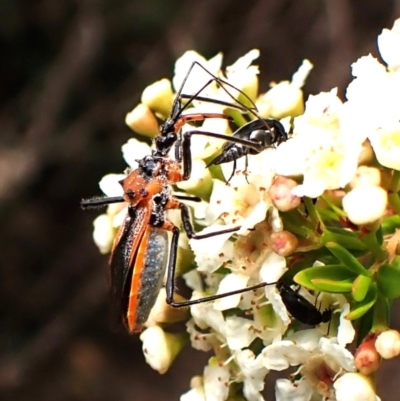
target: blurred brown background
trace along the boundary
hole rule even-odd
[[[108,312],[106,275],[107,257],[99,254],[91,239],[92,222],[97,212],[81,212],[79,205],[80,198],[99,194],[98,181],[105,173],[122,171],[125,167],[121,157],[120,147],[132,134],[124,124],[124,116],[138,101],[143,88],[157,79],[172,76],[174,60],[188,49],[194,49],[210,57],[223,50],[227,66],[253,47],[261,49],[261,90],[265,92],[270,81],[290,78],[304,57],[316,64],[305,89],[308,94],[338,86],[342,95],[350,77],[349,65],[360,56],[376,51],[376,36],[385,27],[391,27],[400,10],[399,1],[389,0],[302,0],[33,0],[0,0],[0,42],[1,46],[0,81],[0,228],[1,243],[0,314],[0,400],[18,400],[172,401],[189,388],[190,377],[200,373],[208,356],[186,349],[168,373],[162,377],[145,365],[138,337],[111,328]],[[378,379],[379,392],[384,400],[398,400],[399,361],[385,362]],[[273,400],[273,387],[269,383],[266,399]]]

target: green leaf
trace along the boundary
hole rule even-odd
[[[381,265],[378,271],[377,276],[377,282],[379,291],[387,298],[392,299],[400,297],[400,257],[396,257],[392,263],[393,264],[385,264]]]
[[[378,292],[377,291],[376,285],[372,284],[374,285],[371,285],[364,300],[360,302],[354,302],[349,313],[346,317],[346,319],[351,320],[355,320],[366,314],[376,302]]]
[[[329,229],[325,229],[322,236],[322,241],[324,244],[332,242],[338,244],[342,245],[342,246],[352,250],[367,251],[367,247],[358,237],[358,235],[352,232],[345,230],[339,228],[329,227]]]
[[[325,245],[334,256],[336,256],[339,261],[349,269],[358,275],[370,276],[370,272],[344,247],[336,243],[332,242],[325,243]]]
[[[393,234],[396,230],[396,229],[400,228],[400,216],[396,215],[392,215],[392,216],[384,218],[381,224],[382,230],[382,234],[384,235]]]
[[[360,275],[354,280],[353,285],[351,290],[352,292],[352,296],[355,301],[359,302],[363,301],[366,296],[370,286],[372,282],[372,278],[362,275]]]
[[[346,293],[351,291],[353,283],[353,279],[345,280],[341,281],[337,281],[325,279],[313,279],[312,282],[319,292],[320,291],[332,293]]]
[[[376,238],[379,245],[382,245],[383,243],[384,238],[383,237],[383,231],[382,226],[379,226],[378,231],[377,229],[375,236],[376,234]]]
[[[345,266],[341,264],[317,266],[304,269],[295,275],[293,279],[298,284],[315,291],[340,292],[347,292],[351,291],[351,286],[356,276],[354,273]],[[328,285],[330,289],[326,289]],[[342,290],[338,291],[339,287]]]

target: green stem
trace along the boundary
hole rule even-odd
[[[327,204],[337,215],[342,217],[345,218],[347,217],[346,213],[340,208],[335,205],[332,201],[328,199],[329,198],[325,196],[321,196],[322,200],[327,203]]]
[[[347,235],[343,235],[338,233],[334,233],[326,229],[323,233],[321,239],[323,244],[330,242],[335,242],[349,250],[360,250],[362,251],[367,249],[365,245],[362,241],[357,238],[352,237]]]
[[[389,323],[388,319],[389,315],[389,307],[387,299],[382,295],[378,293],[377,299],[374,305],[373,310],[373,320],[372,325],[371,332],[379,332],[385,330],[389,327]]]
[[[317,243],[319,243],[319,237],[316,232],[314,227],[310,223],[310,221],[303,216],[297,209],[287,212],[282,212],[281,217],[284,224],[284,228],[289,231],[303,238],[308,239]]]
[[[303,197],[303,201],[306,209],[313,225],[314,229],[316,229],[319,227],[323,229],[323,224],[317,211],[314,203],[312,199],[307,197]]]
[[[391,192],[393,193],[389,193],[388,198],[389,203],[395,211],[397,215],[400,215],[400,200],[397,192]]]
[[[378,242],[375,232],[370,232],[362,237],[361,239],[368,249],[375,257],[378,261],[382,261],[386,259],[387,255],[386,254],[383,250]]]
[[[244,125],[248,122],[243,115],[239,111],[230,109],[226,109],[225,112],[225,114],[233,118],[234,121],[237,126],[240,127]]]
[[[389,187],[390,191],[397,193],[399,192],[400,188],[400,171],[394,170],[393,169],[393,173],[390,185]]]

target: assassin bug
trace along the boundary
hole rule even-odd
[[[332,314],[332,309],[329,308],[322,312],[319,310],[311,303],[296,291],[292,289],[290,285],[279,279],[276,286],[281,296],[283,303],[290,314],[299,321],[304,324],[315,326],[324,323],[330,322]]]
[[[167,279],[166,283],[167,303],[175,307],[188,306],[263,287],[268,284],[262,283],[239,290],[195,300],[180,302],[174,302],[174,289],[175,268],[180,230],[166,218],[166,211],[172,209],[180,209],[184,229],[188,237],[200,239],[237,231],[240,227],[231,228],[212,233],[200,235],[196,234],[191,223],[188,206],[179,201],[189,197],[173,196],[171,185],[189,179],[191,172],[191,152],[190,143],[192,135],[201,135],[231,141],[258,151],[263,150],[259,144],[240,138],[232,138],[223,134],[193,130],[181,134],[181,128],[186,122],[203,120],[207,118],[227,118],[224,114],[212,113],[182,114],[186,107],[180,103],[182,88],[188,76],[187,75],[173,104],[171,116],[162,126],[160,135],[155,138],[156,151],[138,161],[138,168],[131,171],[120,183],[123,189],[123,196],[106,198],[97,198],[81,201],[81,207],[88,208],[104,206],[113,203],[128,202],[127,215],[114,240],[110,261],[111,295],[121,317],[129,332],[136,332],[141,330],[148,317],[162,284],[165,271],[167,268]],[[214,102],[248,112],[250,108],[200,97],[199,93],[212,82],[235,87],[211,74],[212,79],[191,98]],[[175,144],[176,160],[168,158],[168,153]],[[171,242],[169,247],[167,231],[173,232]],[[194,65],[201,65],[193,62],[189,74]]]
[[[306,300],[290,288],[280,283],[262,283],[238,290],[194,300],[179,302],[174,301],[175,283],[175,268],[180,230],[166,218],[166,211],[172,209],[180,209],[184,229],[188,237],[200,239],[237,231],[239,227],[232,228],[202,235],[196,234],[191,223],[189,209],[181,200],[194,199],[189,197],[173,195],[171,186],[176,183],[188,179],[191,173],[191,156],[190,139],[192,135],[203,135],[228,141],[258,152],[263,150],[262,144],[238,136],[231,137],[221,134],[192,130],[181,135],[180,129],[187,121],[197,121],[207,118],[227,118],[217,113],[181,115],[185,107],[180,105],[182,86],[174,102],[171,117],[161,126],[161,134],[155,139],[156,151],[138,161],[138,167],[130,172],[120,183],[123,189],[123,196],[83,200],[80,205],[84,208],[94,208],[120,202],[128,202],[127,215],[114,240],[110,262],[111,296],[122,320],[130,333],[141,330],[149,315],[163,282],[167,270],[166,291],[166,302],[174,307],[185,307],[257,289],[269,285],[276,285],[289,311],[297,318],[304,313],[311,311],[314,315],[313,323],[325,321],[325,314],[316,315],[317,308],[312,309],[306,304]],[[220,101],[215,102],[247,112],[252,109]],[[169,158],[168,153],[175,144],[177,156],[175,160]],[[201,91],[189,98],[212,102],[215,100],[199,97]],[[226,82],[212,75],[210,81],[222,85]],[[260,125],[253,125],[245,132],[251,132]],[[172,232],[172,238],[169,244],[167,231]]]
[[[97,207],[117,202],[129,202],[127,215],[115,238],[110,261],[111,285],[111,296],[129,332],[136,332],[141,330],[148,317],[162,284],[165,272],[167,268],[167,279],[166,283],[167,303],[175,307],[188,306],[202,302],[215,300],[224,297],[263,287],[267,283],[262,283],[239,290],[195,300],[180,302],[174,302],[175,268],[180,230],[167,219],[165,215],[167,210],[174,209],[180,209],[184,229],[189,237],[198,239],[207,238],[217,235],[236,231],[241,227],[236,227],[207,234],[199,235],[195,233],[190,220],[189,207],[180,201],[180,197],[172,195],[171,184],[184,180],[184,176],[179,162],[159,155],[156,150],[152,155],[146,156],[138,162],[138,168],[129,173],[127,177],[120,182],[125,194],[121,197],[89,199],[81,202],[83,208]],[[172,232],[172,238],[168,253],[168,231]]]

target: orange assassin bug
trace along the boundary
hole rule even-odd
[[[167,269],[166,290],[166,302],[174,307],[185,307],[203,302],[211,301],[231,295],[238,294],[277,283],[262,283],[231,292],[211,296],[199,299],[180,302],[174,301],[175,283],[175,269],[180,231],[166,216],[166,211],[172,209],[180,209],[184,229],[188,237],[200,239],[237,231],[241,227],[236,227],[200,235],[195,233],[190,218],[189,207],[180,200],[197,200],[191,197],[172,195],[172,184],[189,179],[191,172],[191,137],[196,134],[225,140],[259,152],[265,148],[262,144],[241,137],[197,130],[188,131],[182,134],[181,129],[184,124],[190,121],[199,121],[208,118],[230,118],[223,114],[211,113],[181,114],[193,99],[220,104],[255,114],[255,106],[251,108],[237,104],[201,97],[200,93],[209,84],[216,82],[234,99],[222,85],[233,86],[212,74],[195,61],[190,68],[174,101],[170,118],[165,121],[160,130],[160,135],[155,138],[155,151],[138,161],[138,168],[131,171],[120,183],[123,189],[123,196],[95,198],[81,201],[82,208],[95,208],[118,202],[128,202],[127,215],[114,240],[110,260],[111,295],[125,325],[130,333],[141,331],[147,320],[162,285],[165,273]],[[189,96],[180,94],[191,70],[197,64],[213,77],[196,94]],[[175,145],[175,159],[171,159],[167,154]],[[182,107],[181,103],[182,98],[189,98],[189,102]],[[168,231],[173,233],[170,245],[168,239]],[[241,93],[253,104],[245,94],[234,88]]]

